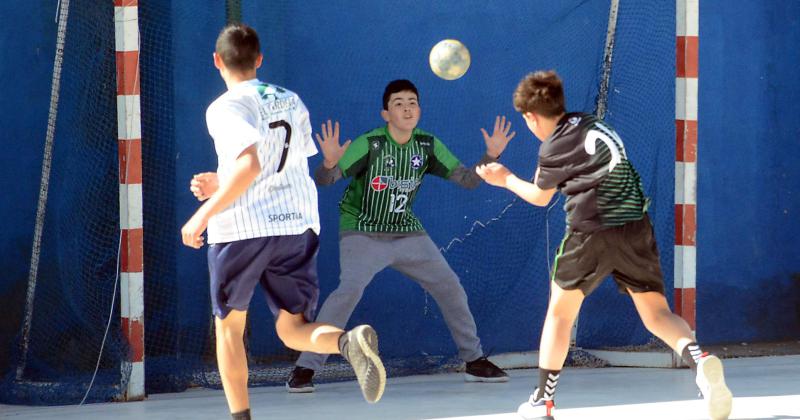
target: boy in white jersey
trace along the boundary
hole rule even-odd
[[[312,139],[308,111],[296,94],[280,87],[260,82],[255,75],[263,59],[257,34],[252,28],[242,24],[233,24],[224,28],[216,42],[214,62],[229,90],[210,105],[206,115],[209,132],[213,138],[218,159],[218,184],[213,194],[206,196],[193,186],[193,190],[200,200],[207,200],[181,229],[183,244],[200,249],[204,241],[202,235],[208,226],[210,247],[208,253],[212,307],[215,317],[218,365],[230,411],[234,419],[250,419],[247,385],[248,372],[243,337],[248,305],[257,283],[261,285],[268,304],[275,317],[276,332],[285,345],[296,350],[343,355],[353,366],[366,401],[375,402],[382,396],[385,384],[385,371],[378,355],[377,336],[371,326],[363,325],[346,332],[329,324],[313,323],[318,299],[318,283],[316,267],[319,225],[316,188],[309,174],[307,158],[318,153]]]

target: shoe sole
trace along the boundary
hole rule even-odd
[[[373,368],[377,371],[378,381],[378,388],[373,397],[368,396],[367,383],[367,377],[358,377],[359,373],[355,371],[364,397],[367,402],[372,403],[379,401],[383,394],[385,389],[386,379],[385,369],[380,358],[377,353],[378,345],[377,333],[370,326],[360,326],[353,329],[356,336],[356,342],[362,352],[366,357],[371,366],[368,366],[365,372],[369,372]]]
[[[709,394],[706,399],[709,416],[713,420],[721,420],[728,419],[732,406],[732,394],[725,382],[722,363],[719,358],[710,355],[702,364],[701,369],[709,385]]]
[[[496,377],[482,377],[469,374],[465,372],[464,377],[466,382],[471,382],[475,383],[479,382],[488,383],[502,383],[510,381],[508,376]]]
[[[315,390],[314,385],[310,386],[298,388],[296,387],[291,387],[287,384],[285,384],[288,393],[313,393]]]

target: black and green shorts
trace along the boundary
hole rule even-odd
[[[586,297],[598,287],[608,275],[612,275],[620,292],[626,294],[628,289],[634,292],[648,292],[653,291],[664,294],[664,283],[653,228],[647,214],[642,219],[622,225],[588,233],[573,231],[568,233],[563,240],[556,255],[551,278],[560,288],[567,290],[580,289]]]

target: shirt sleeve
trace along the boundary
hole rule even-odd
[[[303,147],[306,157],[310,157],[315,155],[319,152],[313,139],[310,117],[308,110],[302,101],[299,101],[297,113],[298,113],[298,122],[301,134],[302,134]]]
[[[338,163],[338,165],[344,177],[348,177],[355,176],[363,172],[367,169],[369,156],[369,143],[366,136],[361,135],[351,143]]]
[[[465,188],[470,189],[474,189],[478,187],[483,180],[476,173],[475,167],[497,161],[497,159],[492,158],[485,154],[484,154],[480,160],[473,166],[468,168],[461,164],[451,171],[451,173],[448,177],[448,179]]]
[[[206,113],[206,117],[209,133],[214,141],[216,152],[220,160],[235,160],[246,149],[257,142],[261,137],[257,128],[257,116],[241,104],[232,102],[211,104]]]
[[[427,169],[427,172],[433,175],[443,178],[449,178],[454,169],[458,167],[461,163],[438,138],[434,137],[433,155]]]
[[[539,170],[539,175],[535,185],[544,190],[548,190],[559,187],[560,185],[571,177],[570,170],[574,162],[570,162],[574,157],[574,150],[563,150],[565,145],[555,145],[549,142],[542,144],[539,150],[538,164]]]

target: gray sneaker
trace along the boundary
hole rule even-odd
[[[379,356],[377,334],[370,325],[360,325],[345,333],[347,342],[342,356],[350,363],[354,370],[365,400],[370,403],[375,403],[380,399],[385,389],[386,377],[385,369]]]

